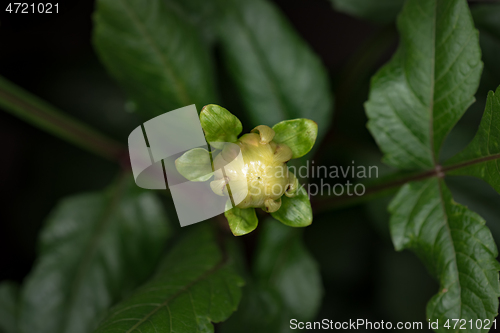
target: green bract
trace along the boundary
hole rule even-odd
[[[242,132],[242,125],[238,118],[233,115],[226,109],[216,105],[208,105],[203,108],[200,114],[200,123],[205,132],[206,140],[209,142],[214,142],[214,146],[217,147],[217,143],[224,142],[234,142],[237,140],[237,136]]]
[[[211,166],[210,156],[208,151],[202,148],[195,148],[188,151],[175,161],[176,168],[183,176],[191,181],[204,181],[208,180],[211,176],[212,169]]]
[[[224,212],[233,234],[237,236],[246,234],[254,230],[259,223],[254,208],[261,208],[286,225],[294,227],[303,227],[312,223],[312,210],[306,190],[299,188],[298,180],[286,164],[290,159],[302,157],[312,149],[317,135],[317,123],[308,119],[295,119],[280,122],[271,128],[264,125],[257,126],[251,132],[238,137],[242,130],[241,122],[227,110],[217,105],[207,105],[200,112],[200,121],[207,141],[212,147],[213,169],[209,152],[201,148],[189,150],[176,160],[176,167],[180,174],[192,181],[207,181],[214,175],[210,185],[215,195],[230,196],[227,205],[233,200],[235,207]],[[242,157],[242,163],[231,163],[240,152]]]

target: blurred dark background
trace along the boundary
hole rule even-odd
[[[334,318],[339,321],[360,318],[376,321],[425,321],[425,305],[438,287],[415,256],[408,252],[396,253],[390,241],[386,208],[389,198],[383,198],[365,205],[317,215],[312,226],[305,230],[306,244],[320,264],[326,294],[318,318]],[[93,0],[64,1],[59,14],[35,15],[13,19],[2,11],[8,2],[1,0],[0,31],[0,75],[75,117],[124,143],[129,133],[141,121],[133,114],[126,111],[126,97],[105,71],[93,50],[91,41]],[[118,166],[39,130],[6,112],[0,112],[0,140],[3,150],[0,166],[1,200],[0,219],[0,280],[8,279],[20,282],[27,275],[35,260],[37,235],[45,218],[58,200],[67,195],[104,188],[112,181],[118,170]],[[336,98],[335,116],[329,132],[314,159],[317,164],[332,165],[349,164],[353,159],[362,164],[380,164],[380,154],[367,130],[363,104],[367,97],[370,76],[390,57],[398,42],[394,25],[381,26],[362,21],[335,11],[327,0],[280,0],[274,1],[298,32],[319,56],[328,69]],[[450,179],[449,183],[457,199],[479,213],[487,220],[496,240],[500,240],[499,198],[492,189],[476,180]],[[478,102],[472,107],[447,142],[449,152],[456,152],[468,142],[476,130],[483,109],[486,93],[500,83],[500,77],[491,73],[483,81],[478,94]],[[254,242],[256,232],[247,238],[249,243]],[[381,173],[391,171],[381,167]],[[474,195],[462,195],[472,191]]]

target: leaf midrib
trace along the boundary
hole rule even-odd
[[[455,243],[454,239],[452,235],[445,203],[442,188],[442,184],[440,179],[438,179],[438,186],[439,196],[441,207],[445,221],[444,222],[447,230],[448,236],[452,243],[453,255],[453,264],[457,273],[456,283],[457,283],[459,289],[460,307],[459,313],[461,318],[462,310],[462,286],[460,280],[460,272],[458,266],[457,251],[456,253]]]
[[[429,130],[430,150],[432,157],[433,163],[435,167],[437,163],[436,155],[434,149],[434,109],[435,87],[435,75],[436,41],[436,37],[437,3],[438,0],[434,0],[433,25],[432,29],[433,29],[432,33],[433,37],[432,46],[432,55],[431,59],[432,63],[431,83],[429,113],[430,111],[429,124]]]

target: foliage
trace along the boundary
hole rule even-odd
[[[305,247],[301,238],[301,229],[289,228],[269,218],[264,224],[257,248],[256,255],[252,269],[252,278],[247,277],[248,282],[244,289],[244,296],[238,310],[222,328],[222,332],[259,332],[266,333],[289,332],[288,322],[292,317],[301,320],[312,320],[319,308],[323,291],[317,264]],[[260,320],[255,320],[256,316]]]
[[[282,120],[297,118],[306,118],[325,125],[319,128],[319,138],[325,134],[332,115],[331,111],[333,102],[326,72],[318,59],[290,26],[280,13],[268,1],[217,0],[218,14],[215,21],[216,30],[222,46],[223,60],[240,94],[253,126],[262,124],[270,126]]]
[[[243,283],[232,267],[232,259],[223,254],[216,243],[214,234],[206,225],[192,228],[187,236],[173,248],[159,266],[159,270],[151,279],[128,298],[111,309],[109,313],[99,326],[95,332],[135,331],[148,332],[168,331],[174,332],[214,331],[210,322],[219,322],[225,320],[237,308],[241,295],[240,287]]]
[[[213,322],[223,332],[288,332],[290,318],[306,321],[346,315],[344,304],[334,303],[348,282],[384,270],[379,298],[398,322],[399,307],[409,306],[431,321],[439,320],[438,332],[487,332],[488,328],[445,329],[447,319],[492,320],[497,316],[500,292],[497,242],[500,230],[494,220],[500,187],[500,96],[498,54],[500,47],[500,5],[469,5],[466,0],[331,0],[334,9],[385,27],[356,52],[336,84],[331,84],[328,70],[276,6],[266,0],[152,0],[146,5],[130,0],[97,0],[94,15],[93,46],[103,65],[127,95],[126,109],[143,121],[193,103],[200,109],[200,122],[211,149],[195,148],[178,157],[175,167],[190,181],[206,181],[214,174],[213,160],[225,146],[216,144],[256,138],[267,144],[286,146],[285,152],[299,164],[308,158],[328,162],[360,160],[379,165],[371,142],[361,128],[366,114],[368,130],[377,144],[390,173],[370,185],[365,196],[311,198],[294,174],[288,182],[290,192],[280,197],[281,206],[265,218],[253,208],[233,208],[221,216],[177,232],[169,221],[176,215],[167,191],[161,201],[155,192],[138,189],[126,164],[125,146],[5,79],[0,77],[0,107],[30,124],[121,166],[121,173],[108,189],[64,197],[51,212],[40,230],[37,258],[30,273],[21,284],[0,281],[0,333],[180,332],[214,332]],[[372,250],[379,239],[390,246],[389,233],[394,249],[413,251],[435,281],[430,291],[424,290],[425,276],[405,253],[390,255],[392,261],[382,262]],[[389,32],[396,21],[400,44],[391,59],[372,76],[370,87],[362,78],[371,76],[392,42]],[[335,118],[341,125],[332,129],[334,90],[341,96],[348,89],[339,111],[351,119]],[[486,103],[478,131],[467,145],[466,128]],[[395,293],[420,286],[403,305]],[[464,176],[479,178],[491,187],[469,186]],[[357,298],[371,293],[363,289],[353,296],[362,316],[367,312]],[[367,266],[368,275],[355,269],[360,266]],[[333,211],[350,205],[357,206],[352,210]],[[229,105],[238,117],[219,105]],[[347,138],[335,135],[339,132],[351,134]],[[240,137],[244,129],[252,132]]]
[[[454,202],[443,178],[445,170],[439,165],[439,154],[445,138],[474,100],[473,96],[478,86],[482,67],[478,37],[466,2],[431,0],[420,1],[408,0],[398,19],[401,43],[394,57],[373,78],[366,109],[369,120],[368,126],[384,154],[384,162],[401,169],[423,171],[431,169],[433,178],[410,182],[402,187],[390,205],[391,218],[390,225],[392,237],[396,250],[411,249],[423,260],[431,274],[440,282],[440,290],[427,305],[427,318],[432,321],[439,319],[439,332],[449,331],[443,325],[449,320],[458,318],[467,320],[486,319],[493,320],[497,314],[500,292],[498,278],[499,263],[494,258],[499,254],[490,232],[484,225],[485,221],[476,214]],[[487,124],[479,129],[478,138],[463,152],[451,160],[453,170],[470,164],[475,166],[462,170],[461,174],[476,175],[473,171],[484,170],[484,148],[489,153],[489,143],[484,140]],[[498,169],[497,175],[483,178],[494,185],[498,180]],[[487,110],[483,117],[487,123],[493,114]],[[478,301],[482,303],[481,307],[476,306]],[[492,95],[489,102],[494,104]]]

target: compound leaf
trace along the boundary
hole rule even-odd
[[[384,154],[384,162],[399,169],[422,170],[433,168],[436,163],[444,139],[474,99],[474,94],[478,86],[482,68],[481,55],[478,39],[478,34],[474,27],[471,15],[466,0],[408,0],[405,5],[398,19],[398,26],[400,34],[400,45],[394,57],[373,78],[368,102],[364,105],[369,119],[368,127]]]
[[[427,318],[432,321],[439,320],[439,328],[435,332],[450,332],[444,325],[448,319],[483,320],[493,320],[497,314],[500,293],[499,274],[500,265],[494,258],[499,254],[491,234],[484,221],[480,216],[461,205],[454,202],[443,180],[432,178],[424,181],[409,183],[402,187],[388,208],[392,214],[390,224],[391,234],[396,250],[407,248],[415,252],[426,265],[429,271],[440,283],[439,291],[427,304]],[[482,330],[469,327],[464,330],[452,329],[452,332],[478,332]]]
[[[50,215],[40,237],[39,256],[33,270],[26,280],[21,293],[19,320],[20,333],[87,333],[93,329],[108,307],[145,280],[154,270],[168,235],[166,219],[160,203],[152,193],[141,190],[131,181],[133,177],[127,174],[110,191],[77,195],[63,200]]]
[[[218,0],[220,16],[217,20],[217,30],[220,38],[225,63],[246,107],[254,126],[263,124],[270,126],[285,119],[302,118],[311,119],[323,125],[320,129],[320,136],[325,133],[331,118],[333,104],[327,72],[316,55],[311,50],[274,6],[263,0],[248,1],[244,0]]]
[[[107,316],[95,332],[99,333],[118,332],[140,332],[145,333],[168,332],[213,332],[212,322],[219,322],[225,320],[237,308],[241,295],[240,288],[243,284],[243,280],[235,273],[231,258],[226,258],[218,247],[214,234],[207,225],[191,226],[188,235],[177,244],[169,253],[164,260],[155,276],[132,294],[129,298],[112,308]]]
[[[93,39],[95,47],[104,65],[126,91],[140,113],[148,117],[153,117],[178,108],[193,104],[204,105],[216,100],[212,65],[207,47],[196,28],[170,7],[171,3],[161,0],[152,0],[146,5],[140,2],[128,0],[98,0],[94,18],[95,26]]]
[[[484,113],[477,134],[469,145],[461,152],[448,161],[445,165],[450,165],[453,170],[448,171],[447,174],[452,175],[458,175],[475,176],[489,183],[496,191],[500,193],[500,88],[499,86],[494,94],[493,90],[489,92]]]

